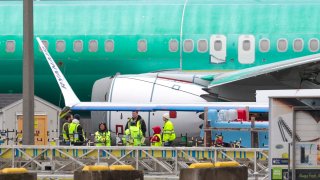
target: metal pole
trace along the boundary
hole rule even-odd
[[[23,3],[23,59],[24,57],[23,64],[23,134],[22,145],[34,145],[34,58],[33,35],[33,0],[24,0]]]
[[[295,180],[296,178],[296,110],[294,107],[293,112],[293,124],[292,141],[292,164],[293,162],[292,167],[292,180]],[[289,178],[290,176],[290,171],[289,173]]]
[[[139,168],[139,150],[136,149],[135,151],[136,155],[136,170],[140,169]]]
[[[204,147],[208,147],[207,143],[208,144],[209,143],[210,145],[210,140],[208,143],[208,132],[212,133],[210,132],[212,131],[208,131],[208,109],[206,106],[204,109],[204,127],[203,125],[204,133]]]
[[[178,175],[178,151],[179,150],[175,149],[175,159],[174,157],[175,161],[175,175]]]
[[[10,167],[14,168],[15,166],[15,149],[13,146],[12,151],[12,166]]]
[[[97,159],[97,165],[101,164],[100,163],[100,149],[98,149],[98,153],[96,154],[98,154]]]
[[[254,150],[254,177],[256,178],[258,173],[257,172],[257,151]]]

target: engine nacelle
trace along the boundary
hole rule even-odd
[[[92,94],[92,101],[124,102],[137,103],[203,103],[208,102],[199,95],[208,94],[201,88],[205,87],[185,80],[176,80],[169,78],[160,77],[154,74],[142,74],[140,75],[118,75],[114,77],[107,77],[96,81],[93,87]],[[200,130],[199,126],[203,124],[203,120],[199,118],[199,113],[195,112],[177,112],[176,118],[170,118],[175,127],[175,131],[178,138],[181,134],[185,135],[187,133],[189,137],[192,136],[199,136]],[[91,115],[93,128],[98,128],[99,122],[106,122],[113,132],[123,133],[128,117],[131,117],[131,112],[92,112]],[[147,129],[146,136],[153,136],[152,127],[155,126],[163,126],[162,116],[165,112],[157,111],[159,112],[138,112],[146,122]]]

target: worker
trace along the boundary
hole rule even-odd
[[[71,113],[67,113],[64,118],[65,118],[66,121],[65,122],[62,127],[62,131],[63,137],[62,145],[70,145],[69,130],[69,126],[71,122],[72,124],[73,116]]]
[[[138,111],[132,111],[132,117],[130,118],[128,118],[127,125],[126,123],[125,130],[126,130],[130,128],[130,122],[134,121],[135,122],[137,127],[142,131],[143,137],[145,137],[146,129],[146,125],[144,120],[138,113]]]
[[[79,120],[80,120],[80,116],[79,114],[75,114],[73,119],[69,126],[69,136],[71,144],[75,145],[76,146],[80,146],[84,144],[85,137],[84,132]]]
[[[141,129],[140,129],[136,126],[136,122],[134,121],[133,120],[130,124],[130,128],[125,131],[126,137],[126,145],[133,146],[141,146],[141,141],[143,137],[143,135]]]
[[[161,128],[160,126],[156,126],[152,128],[154,133],[153,137],[150,139],[151,146],[162,146],[161,133]]]
[[[223,147],[224,145],[223,139],[223,135],[221,133],[220,135],[216,135],[215,141],[214,142],[214,146],[217,147]]]
[[[99,129],[95,134],[95,145],[98,146],[111,146],[111,134],[109,130],[107,128],[106,123],[102,122],[99,125]]]
[[[173,142],[176,138],[176,133],[175,135],[174,127],[173,123],[169,120],[169,113],[165,113],[164,115],[163,113],[163,119],[164,123],[163,130],[162,139],[164,147],[165,146],[172,146]]]

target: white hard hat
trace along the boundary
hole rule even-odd
[[[169,113],[165,113],[165,115],[164,113],[162,117],[166,119],[169,119]]]

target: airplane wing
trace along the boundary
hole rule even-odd
[[[314,63],[318,63],[320,60],[320,54],[313,54],[315,55],[310,55],[292,59],[282,61],[274,63],[248,68],[236,71],[224,73],[216,75],[211,76],[211,78],[208,76],[204,76],[203,79],[206,80],[210,79],[211,81],[209,85],[208,84],[208,88],[210,88],[226,84],[233,82],[250,78],[265,74],[271,73],[296,67],[304,65],[306,65]]]
[[[65,78],[45,47],[39,37],[36,38],[55,77],[63,94],[66,106],[69,106],[73,110],[101,111],[132,111],[136,110],[143,111],[196,111],[203,111],[207,108],[213,108],[219,110],[224,109],[245,108],[249,108],[249,112],[268,112],[268,103],[242,102],[219,102],[196,104],[154,104],[150,103],[148,104],[126,103],[121,103],[99,102],[80,102],[80,101]]]

